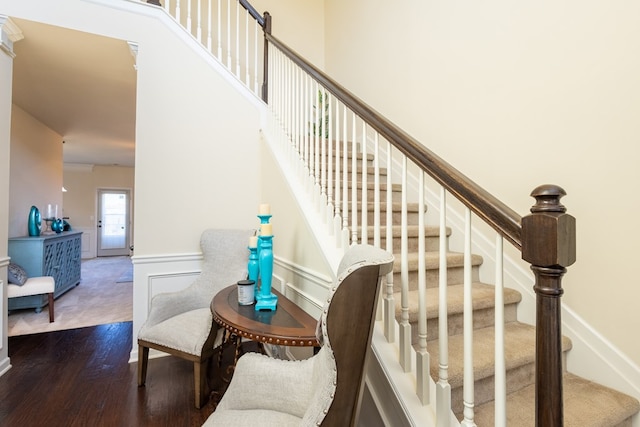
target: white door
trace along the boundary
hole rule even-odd
[[[129,207],[130,201],[129,190],[98,190],[98,209],[97,256],[106,256],[129,255]]]

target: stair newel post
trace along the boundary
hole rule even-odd
[[[542,185],[533,190],[531,194],[536,200],[536,204],[530,209],[531,214],[522,218],[522,258],[530,264],[535,277],[534,290],[536,294],[536,366],[535,381],[536,393],[535,411],[536,426],[560,426],[564,425],[563,406],[563,376],[561,334],[561,297],[563,292],[561,280],[567,268],[576,261],[576,231],[575,218],[567,213],[560,200],[566,193],[562,188],[552,185]]]
[[[269,64],[269,57],[268,53],[269,43],[266,35],[271,35],[272,27],[272,18],[269,12],[264,12],[263,16],[264,20],[263,33],[264,31],[264,39],[263,62],[263,73],[262,96],[262,100],[266,103],[268,103],[268,82],[269,74],[268,70]]]

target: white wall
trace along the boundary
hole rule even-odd
[[[331,76],[524,216],[534,201],[528,194],[539,184],[556,183],[569,193],[562,201],[577,219],[577,260],[563,280],[563,304],[581,317],[632,361],[640,366],[640,341],[632,339],[640,327],[637,304],[640,293],[634,260],[640,235],[640,225],[631,214],[640,209],[636,186],[639,181],[640,133],[636,118],[640,112],[640,57],[634,55],[640,42],[640,28],[637,24],[640,4],[627,0],[613,4],[591,1],[512,3],[493,1],[477,3],[442,2],[411,0],[400,4],[378,0],[326,0],[326,69]]]
[[[233,87],[237,82],[216,75],[210,70],[221,67],[208,55],[201,55],[189,47],[195,41],[182,31],[172,32],[169,28],[172,20],[157,8],[135,2],[64,0],[54,3],[36,0],[28,3],[0,1],[0,12],[17,17],[138,43],[137,67],[136,154],[135,186],[136,192],[135,214],[135,252],[140,264],[134,267],[134,338],[147,313],[148,299],[143,296],[152,292],[151,283],[166,262],[166,256],[188,260],[185,267],[179,267],[177,274],[193,273],[193,262],[197,263],[200,234],[204,229],[214,227],[227,228],[252,227],[259,202],[259,100]],[[176,287],[184,285],[178,280]]]
[[[11,126],[10,184],[9,201],[9,238],[28,235],[28,216],[31,206],[36,206],[40,211],[42,218],[46,217],[48,204],[58,205],[58,217],[62,217],[63,204],[62,193],[62,168],[63,162],[62,137],[16,105],[13,104]],[[43,220],[42,225],[44,232],[46,224]]]
[[[264,0],[251,0],[250,2],[261,14],[268,10],[272,17],[272,34],[321,69],[324,65],[324,43],[325,27],[324,0],[280,0],[276,1]]]

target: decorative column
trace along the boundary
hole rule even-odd
[[[522,258],[530,264],[535,277],[534,290],[536,294],[536,369],[535,376],[536,398],[535,405],[536,409],[535,426],[564,426],[563,403],[563,380],[561,318],[561,297],[563,292],[561,280],[567,268],[576,261],[576,227],[575,218],[566,213],[566,209],[559,201],[566,193],[562,188],[552,185],[542,185],[533,190],[531,194],[536,200],[536,204],[530,209],[531,214],[522,218]]]
[[[9,210],[10,155],[10,141],[13,75],[13,62],[15,55],[13,48],[14,43],[24,38],[22,32],[8,16],[0,14],[0,277],[6,277],[6,269],[9,263],[8,250],[8,222],[10,217]],[[7,318],[7,300],[4,294],[5,287],[2,280],[0,280],[0,372],[6,372],[11,366],[8,353]]]

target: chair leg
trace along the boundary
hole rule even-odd
[[[49,292],[48,297],[49,315],[49,319],[50,323],[54,322],[54,294]]]
[[[194,364],[195,405],[197,409],[201,408],[207,400],[209,396],[209,391],[207,373],[207,368],[209,360],[205,359],[206,360],[195,361]]]
[[[146,381],[147,367],[148,366],[149,348],[139,345],[138,362],[138,386],[144,386]]]

